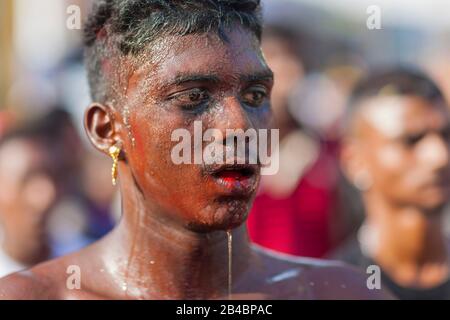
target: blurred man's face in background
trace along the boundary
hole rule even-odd
[[[289,97],[296,85],[303,79],[304,73],[303,65],[301,61],[295,53],[291,45],[287,40],[275,35],[268,34],[263,37],[262,44],[262,49],[267,62],[274,73],[276,80],[273,87],[271,99],[274,118],[278,126],[282,126],[289,122],[290,116],[287,109]]]
[[[20,138],[14,139],[14,138],[0,146],[0,179],[1,183],[0,202],[0,222],[5,233],[6,241],[14,241],[8,238],[11,234],[16,242],[25,242],[30,243],[25,247],[30,247],[30,252],[34,252],[33,245],[39,246],[42,244],[38,240],[44,238],[45,234],[45,222],[49,212],[56,202],[56,184],[49,173],[51,164],[50,158],[46,151],[38,145],[32,142]],[[26,251],[23,256],[27,256]]]
[[[441,101],[435,102],[428,101],[423,98],[412,96],[385,96],[364,100],[357,115],[358,119],[355,125],[355,133],[357,137],[353,157],[357,159],[356,165],[351,168],[354,177],[359,169],[369,173],[371,183],[369,191],[373,190],[394,204],[404,206],[413,206],[428,210],[433,210],[441,208],[449,197],[450,170],[449,165],[449,148],[450,140],[449,113],[445,103]]]

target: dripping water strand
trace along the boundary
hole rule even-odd
[[[232,286],[232,234],[230,230],[227,231],[228,247],[228,298],[229,300],[231,296]]]

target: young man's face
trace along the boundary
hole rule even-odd
[[[151,47],[148,60],[129,78],[125,104],[121,107],[125,124],[121,133],[128,162],[135,179],[145,198],[157,206],[155,211],[172,212],[173,216],[164,218],[172,219],[193,230],[204,231],[230,229],[243,223],[253,200],[260,176],[260,166],[240,167],[228,173],[213,171],[219,167],[206,167],[202,164],[175,164],[172,155],[173,148],[181,141],[172,141],[171,136],[176,129],[186,129],[192,137],[192,160],[194,151],[194,121],[202,121],[203,132],[212,128],[219,129],[226,140],[226,129],[268,129],[271,116],[270,96],[273,80],[271,73],[262,56],[258,42],[253,34],[244,29],[237,28],[233,31],[227,32],[228,42],[224,42],[214,33],[200,35],[172,36],[164,38]],[[209,142],[203,142],[203,149]]]
[[[449,159],[450,131],[449,112],[443,102],[431,102],[419,97],[409,96],[378,97],[367,101],[362,106],[359,124],[360,145],[359,149],[364,165],[371,176],[373,181],[373,188],[377,190],[385,197],[398,204],[416,206],[426,209],[436,209],[444,205],[450,194],[450,174]]]

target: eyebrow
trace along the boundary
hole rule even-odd
[[[168,85],[181,85],[185,83],[194,82],[205,82],[218,83],[219,81],[219,77],[215,75],[201,74],[180,74],[175,77],[175,79]]]
[[[444,133],[448,131],[450,131],[450,123],[446,124],[445,123],[442,127],[434,129],[422,128],[421,128],[418,130],[410,130],[406,129],[403,133],[398,136],[398,138],[402,138],[414,136],[418,136],[425,135],[429,132],[431,131],[432,132]]]
[[[266,69],[266,70],[258,72],[253,74],[243,75],[240,76],[240,80],[244,82],[252,82],[269,81],[273,81],[274,79],[274,74],[270,69]]]
[[[167,85],[169,86],[176,85],[180,85],[191,82],[199,82],[220,83],[220,76],[213,74],[180,74],[175,77],[176,78]],[[269,69],[266,70],[262,71],[252,74],[240,75],[239,79],[244,82],[274,81],[274,76],[273,72]]]

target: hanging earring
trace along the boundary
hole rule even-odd
[[[116,186],[117,182],[118,168],[119,154],[120,156],[121,149],[118,145],[114,145],[109,148],[109,154],[113,161],[112,170],[112,182],[113,186]]]

